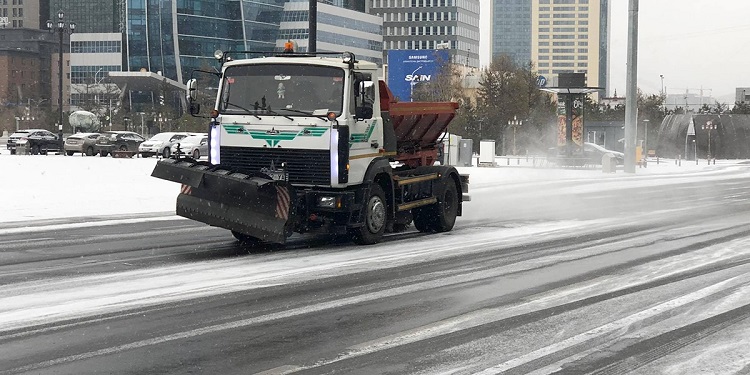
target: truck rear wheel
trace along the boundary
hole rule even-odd
[[[447,184],[442,196],[438,198],[438,202],[436,203],[435,208],[437,214],[432,228],[437,232],[446,232],[451,230],[454,226],[458,212],[458,195],[456,186],[451,179]]]
[[[417,230],[421,232],[446,232],[451,230],[455,223],[458,212],[458,198],[456,186],[452,181],[448,181],[442,194],[438,198],[437,203],[427,206],[416,208],[412,211],[414,225]]]
[[[355,243],[364,245],[369,244],[373,244],[379,242],[386,228],[387,212],[387,206],[385,198],[385,194],[381,186],[377,184],[371,184],[369,190],[369,195],[364,204],[364,220],[363,225],[352,232],[352,238]]]

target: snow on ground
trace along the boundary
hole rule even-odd
[[[0,212],[0,223],[83,217],[109,217],[115,215],[140,214],[160,214],[168,215],[174,212],[175,200],[179,192],[178,184],[149,176],[158,159],[146,158],[121,159],[94,157],[50,155],[45,156],[13,155],[4,149],[0,151],[0,167],[3,177],[0,181],[0,198],[3,208]],[[626,174],[620,169],[615,173],[603,173],[601,169],[563,169],[535,166],[532,159],[512,159],[498,158],[498,166],[494,168],[476,167],[459,168],[460,172],[470,174],[470,191],[517,184],[535,184],[565,180],[581,180],[604,181],[615,184],[625,180],[638,181],[639,187],[655,183],[659,176],[678,174],[687,178],[705,178],[741,164],[743,161],[717,161],[715,165],[709,165],[703,159],[699,163],[684,161],[679,165],[673,160],[662,160],[658,165],[653,161],[649,163],[647,168],[637,168],[635,174]]]

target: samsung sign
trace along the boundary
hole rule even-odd
[[[421,82],[429,82],[436,78],[442,65],[450,61],[450,55],[449,50],[442,49],[440,50],[392,50],[388,51],[388,64],[389,69],[387,82],[389,87],[395,96],[401,101],[411,101],[413,91],[416,85]]]

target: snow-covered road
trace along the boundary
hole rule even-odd
[[[155,159],[36,157],[0,155],[0,167],[27,177],[0,181],[1,195],[34,199],[10,199],[0,215],[0,359],[0,373],[160,372],[249,373],[331,372],[362,373],[584,373],[606,368],[645,373],[732,373],[748,369],[747,342],[750,283],[750,206],[746,163],[725,160],[714,165],[651,165],[633,175],[597,171],[520,168],[469,168],[472,198],[453,233],[424,235],[412,232],[391,236],[382,244],[364,247],[298,237],[287,247],[249,253],[224,232],[169,215],[178,187],[147,176]],[[62,201],[48,187],[68,180]]]

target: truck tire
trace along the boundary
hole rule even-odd
[[[414,225],[416,229],[420,232],[433,232],[433,223],[435,219],[435,209],[434,205],[427,206],[416,208],[412,210],[413,220]]]
[[[458,212],[458,198],[456,185],[451,180],[447,181],[445,189],[439,197],[437,203],[427,206],[416,208],[412,210],[414,226],[419,232],[446,232],[452,230],[455,223]]]
[[[433,226],[433,230],[437,232],[445,232],[450,231],[454,227],[458,212],[458,206],[459,202],[456,185],[452,180],[448,180],[446,187],[443,192],[442,196],[438,197],[438,201],[434,207],[437,215],[436,215]]]
[[[387,214],[387,204],[385,198],[385,193],[380,185],[374,183],[369,186],[369,194],[364,203],[364,221],[362,226],[353,230],[352,235],[352,240],[357,244],[363,245],[372,244],[379,242],[386,228]]]

